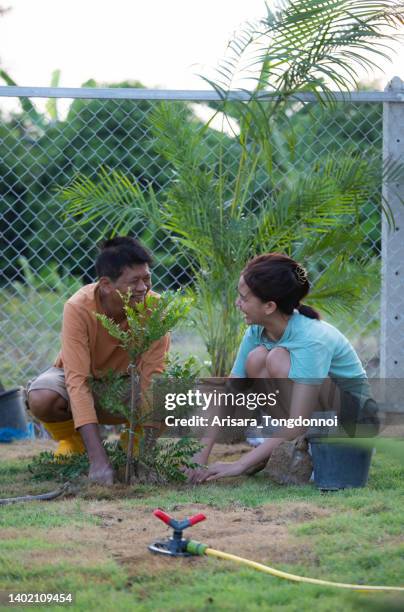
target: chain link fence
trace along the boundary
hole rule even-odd
[[[14,110],[3,110],[0,119],[0,237],[1,241],[0,340],[1,348],[0,381],[7,387],[20,385],[52,363],[58,351],[63,303],[81,284],[93,281],[95,276],[93,265],[97,242],[109,229],[101,218],[83,227],[66,217],[56,189],[67,185],[77,173],[94,178],[101,167],[118,170],[137,179],[145,189],[150,183],[158,194],[174,179],[170,162],[161,154],[153,127],[153,111],[164,97],[167,104],[189,105],[195,117],[204,115],[210,96],[188,94],[189,101],[174,100],[170,92],[159,92],[159,100],[143,91],[139,94],[142,99],[125,99],[121,90],[110,89],[107,98],[82,99],[78,89],[74,100],[50,98],[43,112],[37,111],[30,98],[14,98]],[[337,158],[352,150],[378,156],[382,164],[382,98],[367,98],[337,103],[334,109],[323,111],[315,101],[296,104],[294,155],[283,169],[284,173],[300,172],[329,156]],[[377,276],[373,294],[362,302],[360,312],[352,316],[338,317],[333,321],[352,341],[371,376],[377,375],[379,362],[380,280]],[[180,287],[192,281],[188,261],[176,253],[170,235],[163,231],[151,235],[146,223],[139,221],[133,232],[153,250],[157,264],[154,270],[154,286],[158,289]],[[367,236],[361,244],[353,246],[353,254],[381,265],[381,208],[370,201],[361,212],[361,222]],[[179,332],[181,349],[205,357],[206,353],[194,330]],[[213,164],[222,137],[234,143],[231,131],[222,136],[212,126],[208,164]],[[264,176],[262,185],[258,183],[256,197],[263,197],[266,188]],[[281,168],[283,152],[273,154]],[[64,106],[61,117],[58,105]]]

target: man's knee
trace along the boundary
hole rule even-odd
[[[288,350],[282,347],[275,347],[268,353],[266,357],[266,361],[265,365],[268,372],[269,377],[274,378],[287,378],[289,374],[290,368],[290,354]]]
[[[67,403],[62,396],[57,393],[57,392],[46,389],[34,389],[28,393],[28,403],[31,413],[37,418],[45,421],[49,418],[53,418],[55,410],[68,409]]]
[[[246,366],[247,376],[250,378],[257,378],[262,377],[265,368],[266,360],[268,355],[268,351],[264,346],[259,346],[253,350],[248,354],[246,362]]]

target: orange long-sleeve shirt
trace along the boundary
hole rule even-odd
[[[111,336],[95,316],[94,312],[103,313],[99,298],[99,287],[98,282],[81,287],[65,304],[63,316],[62,333],[62,347],[54,365],[64,369],[67,392],[69,396],[74,423],[76,428],[93,423],[98,423],[93,396],[88,384],[88,376],[98,378],[110,369],[120,372],[127,373],[129,362],[129,355],[119,344],[119,340]],[[142,354],[137,362],[137,366],[139,371],[141,388],[146,389],[149,384],[153,374],[163,372],[165,356],[169,348],[170,339],[168,334],[151,345],[149,350]],[[120,324],[125,331],[128,327],[126,319]],[[159,296],[154,292],[150,291],[150,295]]]

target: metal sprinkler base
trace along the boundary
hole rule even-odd
[[[185,557],[192,556],[193,553],[187,552],[187,547],[190,541],[182,537],[184,530],[193,525],[206,519],[205,514],[198,514],[187,519],[180,521],[176,520],[159,508],[152,513],[158,518],[174,529],[173,534],[169,539],[155,542],[147,547],[153,554],[160,554],[178,557]]]
[[[155,554],[160,554],[173,556],[178,557],[188,557],[192,555],[186,551],[186,547],[189,540],[181,539],[181,546],[182,550],[178,551],[173,545],[173,541],[171,537],[170,540],[160,541],[155,542],[147,547],[149,551]]]

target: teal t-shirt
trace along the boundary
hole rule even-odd
[[[356,379],[366,379],[366,373],[359,358],[350,342],[338,329],[322,320],[311,319],[295,311],[289,320],[286,328],[281,338],[276,342],[269,339],[266,335],[264,327],[257,325],[251,325],[247,330],[240,345],[236,359],[232,369],[232,374],[239,377],[247,377],[245,365],[249,352],[261,345],[270,350],[275,347],[283,347],[290,352],[291,365],[288,378],[300,382],[308,384],[319,384],[326,377],[339,380]]]

